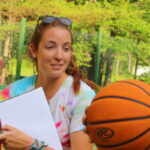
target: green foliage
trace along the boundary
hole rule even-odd
[[[120,61],[120,65],[119,70],[120,75],[125,74],[126,77],[133,77],[133,68],[135,68],[135,61],[138,56],[139,60],[139,66],[149,66],[150,62],[150,1],[148,0],[54,0],[1,0],[0,5],[0,54],[3,54],[5,45],[5,40],[9,37],[11,38],[10,47],[11,55],[14,59],[17,54],[20,29],[20,22],[22,17],[27,18],[26,33],[25,49],[27,49],[30,41],[31,34],[36,24],[38,17],[42,15],[51,15],[67,17],[73,20],[73,29],[75,37],[74,44],[74,55],[76,56],[78,65],[80,66],[87,67],[87,68],[94,65],[90,63],[93,58],[91,57],[95,52],[97,45],[97,33],[100,29],[102,31],[101,50],[105,55],[109,48],[113,51],[114,57],[114,62]],[[128,55],[132,55],[132,60],[131,65],[132,69],[132,73],[128,71],[129,58]],[[113,70],[113,76],[116,71],[115,64]],[[147,77],[142,77],[146,82],[148,82]],[[104,63],[108,63],[106,59]],[[104,67],[107,64],[103,64]]]
[[[94,53],[93,46],[89,39],[90,38],[89,34],[90,35],[87,31],[88,30],[82,29],[81,31],[75,32],[74,31],[75,40],[74,38],[75,42],[73,47],[74,51],[74,54],[77,60],[77,64],[80,66],[85,67],[89,67],[92,65],[88,63],[91,61],[91,54]]]
[[[145,73],[140,76],[137,77],[137,80],[140,80],[149,84],[150,84],[150,72],[146,73]]]

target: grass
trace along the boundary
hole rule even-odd
[[[21,76],[29,76],[33,75],[35,71],[34,70],[34,65],[31,60],[27,59],[23,59],[21,65]],[[11,59],[13,60],[10,60],[9,74],[10,74],[14,76],[16,76],[16,72],[17,60],[15,59]]]

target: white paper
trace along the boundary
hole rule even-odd
[[[2,124],[7,124],[11,125],[41,141],[45,141],[48,146],[53,148],[56,150],[62,150],[62,148],[59,137],[56,130],[52,116],[44,93],[42,88],[37,88],[39,89],[36,89],[16,97],[2,102],[0,102],[0,117]]]

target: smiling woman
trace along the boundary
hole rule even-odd
[[[32,56],[36,59],[38,64],[37,63],[39,79],[45,74],[49,79],[62,77],[62,78],[66,75],[65,71],[67,68],[69,64],[72,53],[71,42],[71,38],[70,34],[66,29],[62,28],[55,26],[57,27],[49,28],[45,29],[45,31],[40,42],[38,47],[36,49],[33,44],[31,47],[31,52]]]
[[[82,118],[84,114],[85,109],[91,102],[95,94],[94,89],[98,87],[93,83],[85,79],[83,75],[79,72],[79,68],[76,64],[74,57],[72,53],[73,51],[72,46],[73,42],[73,38],[71,30],[72,21],[70,19],[66,18],[50,16],[43,16],[39,18],[39,19],[32,37],[30,47],[30,52],[31,56],[35,62],[36,67],[38,74],[36,75],[21,79],[9,85],[2,91],[0,96],[3,100],[14,97],[31,90],[39,87],[43,87],[54,121],[62,144],[63,150],[92,150],[92,145],[89,141],[88,137],[83,131],[84,126],[82,122]],[[27,150],[32,150],[33,146],[37,150],[52,150],[52,148],[48,147],[44,141],[38,141],[35,139],[13,127],[4,125],[2,130],[6,130],[9,132],[0,135],[0,140],[3,140],[3,144],[6,150],[18,149]]]

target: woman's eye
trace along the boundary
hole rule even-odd
[[[45,48],[49,49],[53,49],[55,47],[53,46],[48,46]]]
[[[69,47],[64,48],[65,51],[68,51],[72,49]]]

